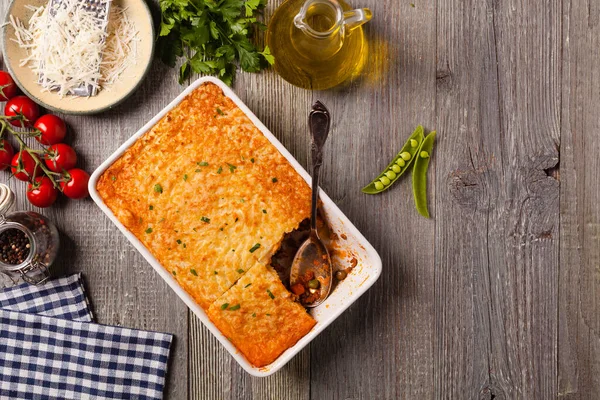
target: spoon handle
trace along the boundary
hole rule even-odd
[[[317,210],[319,194],[319,184],[320,168],[322,164],[322,150],[328,136],[330,128],[330,114],[327,108],[318,100],[313,106],[309,116],[309,126],[312,139],[311,147],[312,169],[312,194],[311,217],[311,230],[316,230]]]

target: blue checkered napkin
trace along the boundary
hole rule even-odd
[[[93,322],[93,317],[85,292],[81,273],[79,273],[62,278],[54,279],[42,285],[31,285],[27,283],[9,288],[0,291],[0,308],[15,311],[20,311],[33,314],[37,314],[78,321]]]
[[[26,400],[49,399],[162,399],[168,358],[172,335],[88,323],[93,319],[85,293],[81,273],[36,286],[26,284],[0,290],[0,399],[22,399]]]
[[[30,400],[45,399],[161,399],[165,382],[168,355],[173,335],[61,319],[0,309],[0,399]]]

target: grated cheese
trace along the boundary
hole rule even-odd
[[[21,66],[29,66],[40,78],[38,82],[45,91],[56,91],[60,97],[73,93],[74,88],[90,85],[98,89],[108,89],[117,82],[125,70],[136,62],[137,54],[138,31],[132,21],[127,17],[126,10],[113,4],[111,5],[108,21],[81,7],[81,0],[61,0],[61,7],[55,8],[54,16],[49,16],[49,8],[43,6],[38,8],[28,7],[33,13],[26,26],[19,20],[11,15],[10,22],[15,32],[14,41],[22,48],[27,50],[27,56],[20,61]]]

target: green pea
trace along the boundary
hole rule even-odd
[[[376,194],[386,190],[397,180],[403,175],[408,168],[403,168],[410,166],[413,161],[417,158],[419,148],[424,139],[424,130],[422,126],[418,126],[394,158],[382,172],[366,186],[361,190],[365,193],[370,194]]]
[[[337,271],[335,275],[336,279],[340,280],[340,281],[345,279],[347,276],[347,272],[344,270],[339,270],[341,271]]]
[[[426,151],[421,151],[420,153],[420,157],[423,158],[429,158],[430,156],[428,152]]]
[[[414,165],[412,178],[413,186],[413,193],[415,201],[415,205],[418,212],[424,217],[429,218],[429,214],[427,202],[427,172],[430,160],[429,155],[433,148],[436,132],[434,131],[429,134],[424,140],[419,150],[419,154],[426,153],[429,157],[417,157]]]
[[[320,283],[318,279],[313,279],[308,282],[308,287],[311,289],[318,289],[320,285]]]
[[[385,176],[389,178],[391,180],[395,179],[397,175],[392,171],[387,171],[386,173],[385,171]]]

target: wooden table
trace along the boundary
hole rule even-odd
[[[371,53],[362,78],[343,88],[315,93],[292,87],[270,71],[260,74],[239,74],[234,90],[304,166],[308,164],[307,114],[312,101],[320,99],[332,109],[336,126],[328,143],[322,187],[379,251],[385,269],[378,283],[282,371],[266,379],[254,379],[243,371],[91,201],[64,201],[43,212],[58,224],[64,241],[56,268],[59,273],[83,271],[99,322],[171,332],[176,336],[167,390],[169,399],[551,399],[592,399],[600,393],[600,101],[600,3],[596,0],[444,0],[435,1],[355,0],[353,5],[370,6],[375,18],[366,28]],[[141,88],[123,105],[110,112],[90,117],[67,116],[71,142],[80,153],[84,165],[90,172],[183,89],[176,82],[176,73],[157,62]],[[380,196],[364,196],[359,189],[382,169],[418,123],[439,133],[430,173],[431,221],[418,216],[414,208],[409,178]],[[10,185],[20,194],[18,206],[25,209],[24,184],[10,179]],[[280,1],[271,0],[267,16]]]

